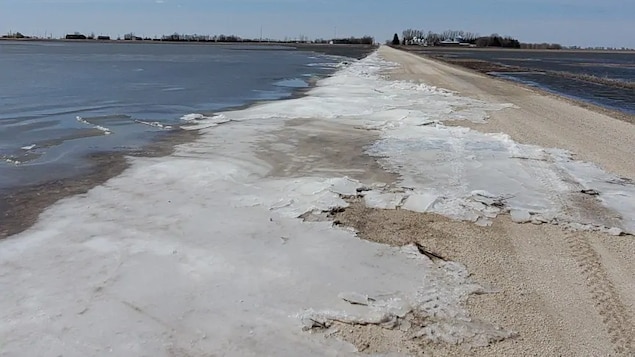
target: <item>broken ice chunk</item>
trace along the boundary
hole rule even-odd
[[[623,234],[623,231],[619,228],[615,227],[608,229],[608,234],[614,236],[619,236]]]
[[[427,193],[415,193],[410,195],[406,200],[402,208],[411,211],[423,213],[429,211],[434,205],[437,201],[439,197],[438,195]]]
[[[361,186],[361,184],[359,181],[353,180],[347,177],[342,178],[336,178],[330,180],[331,188],[330,186],[330,191],[337,194],[345,196],[352,196],[357,195],[357,188]]]
[[[531,215],[528,211],[524,210],[522,210],[512,209],[510,213],[512,221],[516,223],[526,223],[531,221]]]
[[[365,194],[364,199],[365,205],[370,208],[385,209],[395,209],[403,201],[404,195],[401,193],[382,193],[375,191],[370,191]]]

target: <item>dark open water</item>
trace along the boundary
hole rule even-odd
[[[300,88],[307,87],[311,79],[330,74],[344,58],[275,47],[162,44],[75,43],[61,42],[4,42],[0,43],[0,163],[0,191],[78,175],[90,170],[91,162],[85,158],[88,154],[115,151],[138,150],[158,136],[183,124],[182,116],[192,113],[209,113],[262,100],[274,100],[289,97]]]
[[[558,51],[496,50],[444,49],[432,48],[420,52],[426,54],[445,57],[451,59],[473,59],[486,61],[520,69],[516,71],[507,71],[493,74],[501,77],[544,89],[555,93],[633,115],[635,115],[635,52],[604,52]]]

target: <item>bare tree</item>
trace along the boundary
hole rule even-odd
[[[421,39],[424,37],[423,32],[424,31],[412,29],[407,29],[402,32],[402,40],[404,44],[410,44],[415,39]]]

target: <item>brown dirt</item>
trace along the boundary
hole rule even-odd
[[[401,210],[379,210],[365,207],[361,200],[354,200],[349,208],[334,214],[333,218],[339,224],[355,228],[360,238],[376,242],[398,246],[415,243],[447,259],[465,264],[475,281],[499,293],[472,296],[467,304],[473,318],[491,322],[517,332],[518,337],[493,344],[487,347],[467,351],[464,347],[432,344],[422,340],[410,340],[405,333],[374,326],[338,326],[340,337],[354,344],[364,353],[382,353],[400,351],[413,355],[464,356],[631,356],[635,351],[635,327],[634,323],[635,303],[632,280],[635,275],[635,265],[627,254],[635,250],[635,240],[630,236],[610,237],[602,234],[586,232],[568,232],[557,226],[545,225],[520,225],[511,222],[508,217],[500,217],[491,228],[480,227],[470,223],[454,221],[434,214],[424,214]]]
[[[378,139],[379,133],[338,123],[321,120],[303,119],[287,120],[284,127],[280,130],[275,131],[262,140],[259,146],[258,157],[272,165],[271,175],[280,177],[329,176],[336,177],[346,176],[368,184],[378,182],[390,184],[396,181],[399,176],[385,171],[377,162],[375,158],[365,154],[365,148]]]

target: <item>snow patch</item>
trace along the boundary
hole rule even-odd
[[[232,121],[223,114],[217,114],[209,116],[204,115],[196,113],[191,113],[193,114],[188,114],[181,117],[180,120],[187,122],[187,125],[183,126],[183,129],[190,130],[198,130],[208,128],[212,128],[221,124],[222,124]]]
[[[401,206],[402,208],[416,212],[424,213],[430,211],[431,209],[440,197],[438,195],[427,193],[412,193],[407,196],[405,203]]]
[[[366,206],[370,208],[383,209],[395,209],[400,206],[404,199],[405,195],[402,193],[385,193],[374,190],[373,191],[365,192],[364,195],[364,202]]]
[[[135,122],[140,124],[158,128],[162,129],[169,130],[173,128],[171,125],[164,124],[157,121],[151,121],[153,122],[140,120],[135,120]]]

